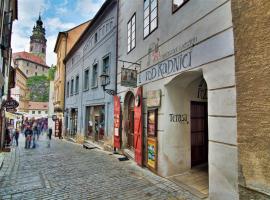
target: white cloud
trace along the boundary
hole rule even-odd
[[[76,10],[75,8],[76,12],[78,12],[82,15],[86,16],[90,16],[94,15],[98,11],[105,0],[93,1],[95,0],[79,0],[81,1],[77,1]]]
[[[55,65],[56,63],[56,55],[53,50],[54,50],[54,48],[57,36],[56,35],[52,35],[52,36],[47,37],[47,48],[46,55],[47,61],[47,65],[50,66],[53,64]]]
[[[52,32],[56,30],[63,31],[67,30],[77,25],[73,23],[64,23],[64,22],[59,19],[61,18],[56,17],[54,18],[50,18],[46,19],[45,24],[49,25],[46,27],[49,32]]]

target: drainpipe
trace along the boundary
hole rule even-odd
[[[117,95],[117,84],[118,68],[118,32],[119,24],[118,26],[119,22],[119,6],[120,0],[117,0],[117,17],[116,32],[116,54],[115,65],[116,67],[115,74],[116,72],[115,77],[115,95]],[[116,148],[114,146],[113,150],[115,154],[116,151]],[[113,140],[114,138],[114,131],[113,133]],[[121,117],[121,112],[120,115]]]
[[[65,135],[67,134],[66,132],[68,127],[66,127],[66,126],[65,122],[66,124],[65,117],[66,117],[65,114],[66,106],[65,106],[66,90],[66,64],[64,64],[64,96],[63,100],[64,110],[63,112],[64,116],[62,124],[62,128],[64,123],[65,129]],[[66,31],[65,36],[65,40],[66,38],[65,45],[65,57],[67,53],[67,42],[68,34]]]

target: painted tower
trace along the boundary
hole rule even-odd
[[[46,41],[47,41],[45,37],[45,28],[43,28],[43,23],[41,19],[41,18],[40,14],[39,17],[37,21],[36,20],[36,24],[33,28],[32,35],[30,38],[30,53],[34,54],[42,58],[45,63],[46,63]]]

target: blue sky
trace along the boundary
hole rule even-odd
[[[46,29],[47,47],[47,63],[49,66],[56,63],[56,56],[53,51],[58,32],[67,30],[84,22],[89,20],[94,16],[105,0],[18,0],[18,20],[14,22],[13,28],[12,39],[12,44],[13,52],[24,51],[29,51],[29,38],[32,33],[32,29],[37,19],[40,11],[43,22]]]

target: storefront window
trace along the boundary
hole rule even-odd
[[[87,130],[86,128],[85,138],[88,139],[96,141],[99,141],[104,139],[105,125],[105,114],[104,116],[105,110],[105,108],[102,104],[101,106],[97,106],[89,107],[86,108],[86,124]]]

